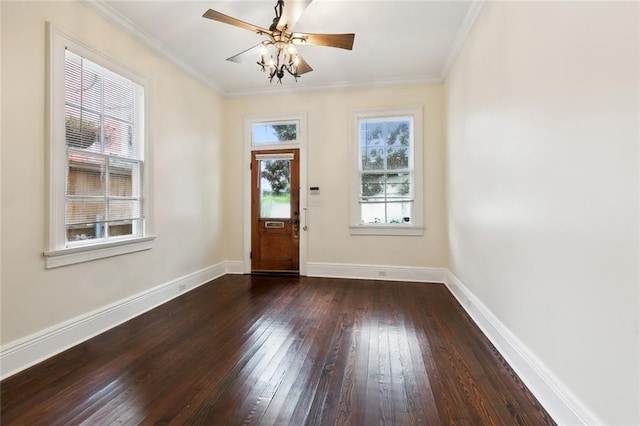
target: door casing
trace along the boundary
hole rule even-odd
[[[308,186],[307,175],[307,149],[306,145],[307,135],[306,129],[307,113],[296,113],[294,114],[280,114],[247,116],[244,121],[243,182],[243,273],[250,274],[251,270],[251,190],[252,181],[251,176],[251,154],[253,150],[259,150],[298,149],[300,154],[299,171],[300,188],[299,195],[300,220],[299,243],[299,274],[305,277],[307,273],[307,238],[309,233],[305,230],[308,226],[307,191]],[[260,122],[287,121],[296,120],[298,124],[298,139],[296,143],[252,146],[252,124]]]

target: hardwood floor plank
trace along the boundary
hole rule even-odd
[[[401,310],[394,295],[394,291],[387,290],[382,297],[384,308],[386,330],[386,349],[379,351],[383,354],[388,354],[388,359],[389,367],[388,371],[389,381],[389,396],[388,407],[384,406],[390,413],[390,420],[391,424],[410,424],[409,407],[405,390],[406,386],[400,341],[404,327],[401,316]]]
[[[444,407],[446,411],[440,413],[441,418],[446,422],[474,424],[482,424],[487,420],[479,416],[475,407],[469,399],[469,391],[461,377],[460,371],[456,369],[456,365],[452,360],[451,351],[455,342],[450,340],[454,336],[448,333],[446,328],[442,328],[437,320],[438,315],[446,315],[446,306],[438,305],[420,317],[421,326],[424,331],[419,335],[420,347],[424,352],[430,351],[433,363],[429,366],[433,369],[427,372],[428,376],[437,380],[440,388],[434,395],[442,395],[445,400],[440,406]],[[427,330],[431,330],[428,340],[422,340],[422,334],[426,334]],[[435,305],[439,300],[435,294]],[[432,373],[437,370],[437,374]]]
[[[344,315],[341,315],[336,322],[329,343],[325,349],[318,365],[321,369],[317,387],[307,417],[307,424],[321,424],[324,411],[325,413],[327,399],[331,392],[331,386],[336,362],[342,346],[344,335],[343,331],[345,327],[344,322]]]
[[[276,393],[280,390],[280,395],[291,388],[297,379],[303,373],[302,368],[303,360],[308,354],[319,330],[318,322],[322,316],[326,299],[332,297],[330,294],[322,295],[317,293],[303,300],[297,299],[287,310],[292,311],[297,319],[297,323],[290,323],[288,328],[292,342],[278,364],[270,380],[266,381],[263,386],[252,389],[240,410],[235,413],[230,423],[240,422],[243,418],[245,423],[273,423],[273,420],[264,419],[265,412],[270,408],[278,414],[280,409],[277,402],[284,403],[281,398],[274,401]],[[295,398],[298,396],[289,394],[289,398]]]
[[[229,416],[228,412],[222,413],[226,407],[218,404],[218,400],[226,394],[230,394],[230,390],[235,388],[240,380],[246,380],[263,358],[268,355],[268,350],[285,337],[281,331],[281,322],[292,316],[292,312],[287,310],[282,314],[282,306],[275,304],[280,308],[270,309],[251,327],[252,332],[249,336],[251,344],[245,349],[238,353],[239,358],[229,357],[230,369],[220,369],[220,374],[216,375],[215,385],[211,391],[212,383],[208,382],[194,398],[193,406],[198,407],[184,421],[188,423],[195,423],[206,424],[222,416]],[[280,299],[279,303],[286,306],[290,303],[294,296],[292,291],[288,291],[286,298]],[[269,341],[273,336],[274,340]]]
[[[556,424],[443,285],[433,284],[315,278],[226,275],[5,380],[0,383],[0,421],[3,425],[202,424],[323,425]]]
[[[294,388],[299,394],[297,401],[289,419],[288,420],[289,424],[301,425],[308,421],[315,425],[317,420],[309,414],[318,412],[314,409],[314,403],[317,405],[322,398],[322,394],[326,381],[327,372],[324,368],[328,354],[336,342],[331,340],[334,336],[335,322],[336,318],[332,309],[332,302],[335,292],[335,286],[331,286],[331,295],[325,299],[324,305],[325,309],[318,324],[317,334],[312,343],[312,350],[306,358],[303,370],[305,374],[299,375],[294,384]],[[279,416],[278,422],[286,419]],[[332,312],[328,316],[327,312]]]
[[[300,350],[298,354],[290,360],[290,365],[282,382],[259,422],[263,424],[286,424],[290,422],[290,419],[297,404],[291,404],[290,401],[297,400],[300,396],[301,389],[305,386],[301,377],[307,374],[308,368],[304,368],[304,364],[307,358],[314,359],[318,347],[314,343],[320,341],[321,331],[328,326],[322,322],[327,320],[324,309],[327,303],[332,303],[335,298],[335,291],[325,296],[321,302],[311,302],[310,306],[303,305],[305,310],[308,310],[309,314],[304,316],[310,317],[306,322],[310,329],[309,334],[301,335]]]
[[[379,349],[379,338],[378,297],[374,297],[371,293],[371,309],[365,323],[365,327],[369,331],[362,336],[367,339],[368,355],[366,358],[366,380],[364,398],[364,403],[359,406],[365,409],[359,412],[362,423],[367,425],[376,423],[379,418],[382,422],[381,413],[380,382]],[[374,287],[372,290],[377,293],[378,289]]]
[[[366,411],[367,401],[369,352],[371,329],[369,325],[370,309],[370,289],[363,287],[369,283],[365,282],[361,284],[361,300],[359,306],[357,306],[354,324],[356,344],[353,369],[354,369],[353,389],[350,395],[351,399],[348,404],[349,408],[349,418],[357,424],[366,424]]]
[[[403,376],[405,383],[405,393],[407,401],[410,424],[441,424],[433,382],[432,371],[426,368],[433,359],[429,347],[420,347],[420,339],[428,339],[415,316],[415,308],[428,302],[418,299],[419,293],[414,291],[413,285],[400,290],[396,300],[402,313],[402,327],[399,338],[399,343],[401,350],[401,360],[403,367]]]
[[[351,417],[351,406],[353,387],[355,379],[355,369],[356,349],[359,344],[359,338],[357,332],[359,326],[356,322],[357,310],[362,298],[356,296],[360,293],[347,291],[343,286],[340,298],[335,302],[340,304],[336,307],[340,315],[334,329],[333,347],[325,362],[326,379],[323,390],[323,401],[322,410],[318,417],[310,417],[307,424],[348,424],[353,421]],[[320,408],[319,402],[316,408]]]

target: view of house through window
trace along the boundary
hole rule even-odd
[[[413,118],[409,116],[390,117],[360,118],[358,122],[359,138],[359,190],[360,219],[362,224],[411,224],[413,220],[414,186],[413,181],[412,151],[413,147],[412,136]]]
[[[107,240],[119,237],[142,236],[144,215],[142,202],[143,134],[143,90],[141,86],[90,61],[66,49],[65,54],[65,136],[67,165],[65,218],[66,240],[69,244],[89,240]]]

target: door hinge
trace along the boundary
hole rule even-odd
[[[250,163],[249,166],[250,170],[252,170],[252,163]]]
[[[250,259],[252,259],[252,252],[250,252]]]

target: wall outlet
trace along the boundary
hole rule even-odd
[[[386,277],[387,275],[387,271],[379,271],[378,274],[379,277]]]

